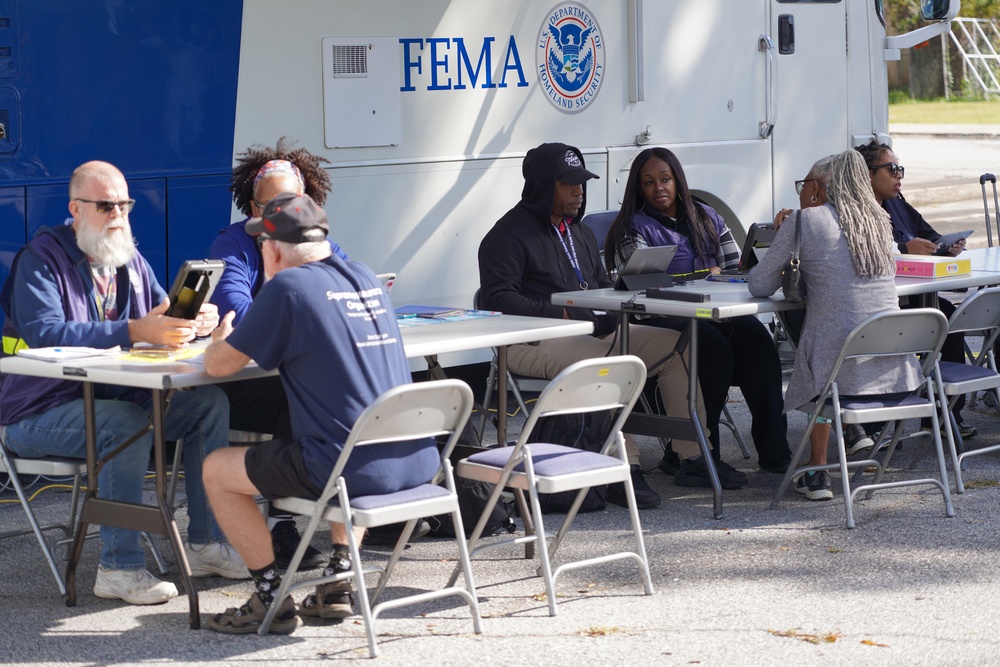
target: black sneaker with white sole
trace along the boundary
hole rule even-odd
[[[857,424],[850,424],[845,427],[844,436],[845,447],[847,455],[851,455],[863,450],[869,450],[874,444],[872,437],[868,436],[861,425]]]
[[[799,493],[805,495],[808,500],[815,501],[831,500],[833,496],[831,479],[825,470],[805,473],[801,476],[796,483],[795,490]]]

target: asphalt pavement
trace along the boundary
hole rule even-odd
[[[985,173],[1000,174],[1000,125],[931,125],[897,124],[890,127],[894,148],[900,162],[906,169],[902,192],[909,202],[915,206],[932,226],[942,233],[972,229],[976,231],[968,240],[969,248],[986,247],[991,237],[986,233],[983,195],[980,176]],[[997,223],[997,209],[991,184],[986,183],[989,208],[993,245],[1000,244]]]
[[[656,440],[641,439],[642,461],[649,483],[664,497],[661,507],[640,512],[655,588],[654,595],[645,596],[635,566],[622,562],[567,573],[558,580],[558,616],[548,617],[543,585],[533,566],[515,551],[490,553],[473,561],[485,632],[475,635],[466,608],[456,598],[388,612],[377,623],[381,653],[378,664],[401,665],[792,665],[986,665],[996,659],[1000,638],[1000,452],[970,458],[965,473],[967,493],[952,496],[957,516],[946,518],[941,494],[929,487],[886,490],[855,503],[856,529],[846,530],[841,493],[829,502],[808,502],[790,490],[775,511],[768,508],[780,476],[756,470],[756,456],[743,460],[731,435],[723,430],[723,457],[751,477],[747,488],[724,492],[724,517],[714,520],[709,490],[680,488],[654,467],[662,452]],[[76,608],[66,607],[31,535],[0,541],[0,621],[5,639],[0,662],[21,665],[272,665],[327,665],[367,659],[366,642],[359,616],[338,624],[309,622],[290,636],[231,636],[187,628],[187,597],[158,606],[137,607],[95,598],[91,593],[99,549],[96,541],[88,541],[79,569],[79,598]],[[627,511],[611,505],[604,511],[579,516],[556,561],[616,550],[630,539]],[[453,567],[454,543],[424,538],[408,549],[387,595],[442,585]],[[197,580],[203,615],[241,604],[252,591],[249,583],[210,578]],[[927,476],[936,470],[936,458],[910,441],[894,458],[890,476],[900,479]],[[1000,442],[998,411],[980,401],[964,415],[980,434],[968,444],[974,447]],[[895,143],[907,170],[907,187],[920,182],[918,164],[936,162],[918,152],[925,135],[895,132]],[[43,519],[65,511],[69,496],[54,488],[40,492],[32,503]],[[0,532],[24,525],[23,514],[11,491],[0,492]],[[731,390],[731,410],[740,429],[749,434],[750,417],[738,388]],[[789,440],[794,444],[802,435],[806,418],[794,413],[789,420]],[[989,169],[978,163],[955,169],[956,179],[983,170],[1000,170],[1000,159]],[[998,140],[949,136],[936,139],[986,145]],[[389,555],[385,549],[365,549],[365,557],[377,563]],[[183,508],[177,513],[183,534],[187,516]],[[172,565],[166,541],[155,538]],[[942,153],[954,154],[957,144],[945,144]],[[179,581],[174,566],[165,578]]]

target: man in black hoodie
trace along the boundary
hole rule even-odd
[[[597,242],[591,230],[579,222],[585,213],[586,181],[599,176],[585,169],[584,158],[577,148],[554,142],[529,150],[521,167],[525,182],[520,202],[496,223],[480,244],[479,257],[482,307],[510,314],[590,321],[594,326],[594,334],[511,346],[508,352],[509,368],[520,374],[551,379],[567,366],[582,359],[605,356],[616,343],[612,340],[617,324],[617,314],[553,305],[550,299],[552,293],[613,286],[600,260]],[[629,352],[645,360],[651,376],[656,378],[668,416],[688,417],[688,376],[679,356],[672,353],[679,334],[672,330],[631,324]],[[708,473],[697,442],[674,440],[671,445],[682,461],[674,482],[683,486],[710,486]],[[626,447],[639,508],[656,507],[661,497],[646,484],[641,471],[637,446],[632,439],[626,436]],[[724,464],[717,465],[722,488],[739,488],[747,483],[747,475]],[[626,502],[623,486],[609,488],[608,501],[624,506]],[[698,397],[699,411],[704,402]],[[700,412],[703,425],[706,417]]]

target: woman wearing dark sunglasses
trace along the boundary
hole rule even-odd
[[[894,152],[888,145],[873,141],[857,148],[868,166],[873,191],[878,202],[889,213],[892,220],[894,241],[898,246],[901,253],[909,254],[930,255],[936,253],[939,248],[938,243],[942,235],[932,228],[916,210],[905,199],[901,193],[901,184],[905,171]],[[955,257],[965,249],[965,239],[957,242],[947,249],[947,254]]]
[[[901,253],[910,254],[931,255],[938,251],[941,235],[928,224],[916,209],[905,200],[901,193],[901,184],[904,174],[904,168],[900,166],[896,155],[890,147],[874,139],[869,143],[856,148],[868,166],[872,189],[879,204],[890,214],[893,230],[893,238]],[[965,363],[963,334],[950,334],[941,352],[942,360],[958,363]],[[964,424],[961,414],[966,399],[962,395],[956,403],[953,412],[963,438],[973,438],[977,432],[975,428]],[[955,310],[955,306],[946,299],[938,297],[938,308],[949,318]],[[965,249],[964,238],[947,249],[947,254],[955,257]],[[916,299],[903,307],[918,307]]]

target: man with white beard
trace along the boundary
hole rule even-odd
[[[94,161],[78,167],[70,178],[68,207],[72,218],[62,225],[42,228],[16,256],[0,299],[6,318],[3,330],[3,355],[11,355],[24,348],[57,346],[128,347],[139,342],[177,348],[214,331],[220,319],[215,305],[205,304],[194,321],[165,316],[169,302],[145,259],[137,252],[127,216],[134,206],[123,174],[111,164]],[[228,445],[228,402],[224,393],[213,385],[175,393],[165,418],[166,439],[183,441],[189,518],[187,556],[194,576],[250,577],[244,562],[226,541],[207,504],[201,473],[203,457]],[[58,456],[85,458],[85,423],[81,382],[0,374],[0,425],[6,448],[23,457]],[[179,593],[173,583],[159,580],[147,571],[137,531],[105,526],[100,529],[103,545],[94,591],[97,597],[123,600],[132,604],[162,604]],[[152,406],[149,391],[100,384],[95,389],[98,457],[105,454],[148,425]],[[153,437],[148,432],[104,466],[99,477],[100,497],[136,504],[142,503],[142,489]]]

